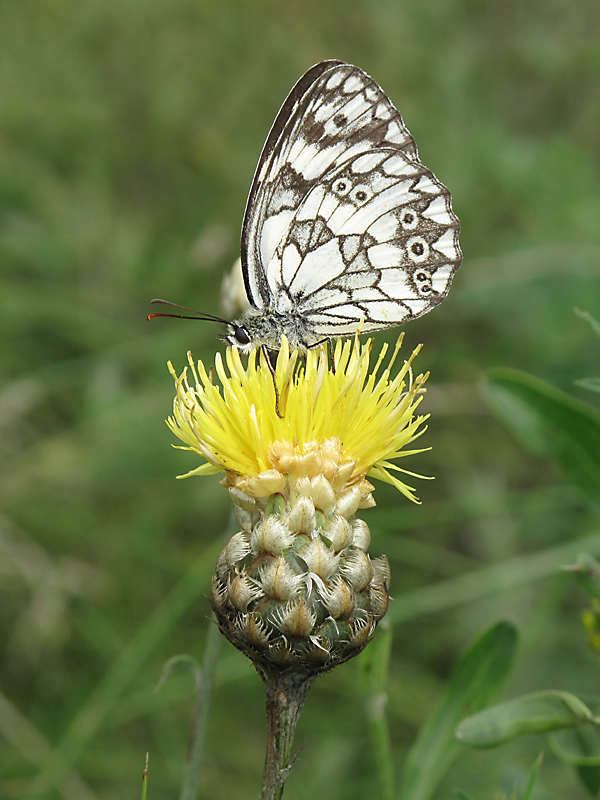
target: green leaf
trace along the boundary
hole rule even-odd
[[[552,736],[551,741],[553,749],[562,760],[576,766],[600,766],[600,736],[596,726],[583,724],[574,728],[559,731]]]
[[[186,654],[180,654],[170,658],[163,667],[163,670],[154,691],[156,692],[160,691],[168,679],[175,671],[182,670],[187,670],[191,673],[194,683],[196,692],[198,692],[202,682],[202,669],[197,659],[193,656]]]
[[[498,414],[512,430],[526,448],[537,453],[550,454],[557,457],[573,482],[578,486],[596,503],[600,503],[600,412],[588,405],[528,374],[508,369],[496,369],[487,373],[487,390],[492,404]]]
[[[540,752],[533,765],[530,771],[526,787],[522,796],[519,796],[519,800],[530,800],[539,772],[539,770],[543,760],[543,752]],[[456,787],[455,792],[459,800],[471,800],[471,798],[464,792]],[[511,799],[516,799],[516,794],[514,789],[511,793]],[[496,793],[495,797],[501,794]],[[500,795],[504,797],[504,792]]]
[[[592,766],[581,766],[577,768],[578,776],[581,782],[594,798],[597,798],[600,790],[600,768]]]
[[[600,337],[600,323],[590,312],[586,311],[582,311],[576,308],[575,313],[581,318],[588,322],[590,326],[597,336]]]
[[[428,800],[432,795],[438,783],[460,750],[454,737],[454,729],[467,709],[475,710],[484,707],[501,688],[512,667],[516,651],[518,635],[514,626],[506,621],[500,621],[487,629],[474,639],[463,654],[456,665],[446,690],[430,718],[421,730],[408,756],[402,782],[402,800]]]
[[[543,752],[540,752],[530,771],[528,781],[522,800],[530,800],[539,772],[544,756]]]
[[[580,700],[572,694],[555,690],[549,690],[520,697],[485,710],[463,720],[457,728],[456,735],[460,741],[473,747],[484,748],[495,747],[523,734],[542,733],[583,724],[595,720],[592,711]]]
[[[588,390],[600,393],[600,378],[596,377],[588,377],[578,380],[574,381],[575,385]]]
[[[566,566],[562,569],[573,573],[581,587],[593,598],[600,601],[600,563],[589,554],[583,553],[578,556],[576,564],[572,566]]]

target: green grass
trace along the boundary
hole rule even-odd
[[[525,454],[492,415],[476,388],[484,370],[498,365],[523,369],[591,403],[598,398],[572,382],[598,373],[598,344],[574,306],[600,316],[600,138],[598,4],[590,1],[363,0],[216,2],[205,0],[9,0],[0,4],[0,499],[0,686],[6,709],[0,713],[0,798],[26,798],[38,777],[65,761],[73,771],[43,798],[119,800],[139,795],[145,755],[150,750],[148,798],[178,797],[193,699],[190,677],[177,675],[153,695],[164,661],[183,651],[203,660],[211,563],[229,520],[227,497],[216,478],[173,480],[198,462],[173,448],[164,421],[174,393],[165,363],[183,367],[187,349],[210,361],[216,348],[217,325],[144,319],[157,295],[211,312],[217,309],[221,277],[236,258],[245,199],[263,140],[288,89],[311,64],[331,56],[356,63],[378,80],[402,112],[425,163],[452,189],[466,259],[443,306],[406,327],[408,350],[423,340],[420,368],[433,370],[427,403],[434,416],[422,443],[433,447],[410,467],[437,478],[418,487],[424,505],[416,509],[385,485],[377,490],[378,508],[367,517],[374,533],[373,553],[387,552],[392,561],[395,629],[388,696],[391,743],[397,769],[443,686],[457,655],[478,630],[504,616],[519,625],[523,643],[507,696],[550,687],[584,694],[597,686],[597,661],[588,651],[577,617],[586,600],[571,578],[559,571],[522,577],[522,569],[600,531],[599,523],[553,462]],[[372,798],[377,774],[355,664],[347,664],[314,685],[295,740],[303,749],[286,788],[286,800]],[[242,657],[224,644],[208,730],[200,796],[208,800],[256,798],[264,752],[263,685]],[[526,775],[542,744],[536,740],[494,752],[465,754],[436,795],[449,799],[456,784],[475,797],[489,797],[509,768]],[[548,752],[540,773],[551,798],[584,798],[571,773]],[[506,582],[488,580],[506,562]]]

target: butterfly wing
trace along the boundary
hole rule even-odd
[[[267,267],[267,278],[273,301],[272,310],[281,315],[295,313],[306,318],[317,337],[352,334],[362,318],[364,331],[386,328],[426,313],[446,296],[453,275],[460,264],[461,254],[458,242],[459,221],[452,211],[450,194],[428,169],[401,149],[378,146],[333,167],[311,189],[295,211],[283,239],[277,247]]]
[[[377,148],[387,147],[399,152],[418,163],[416,146],[399,113],[377,83],[357,67],[338,61],[326,61],[312,67],[293,88],[277,116],[263,149],[248,198],[242,231],[242,265],[248,298],[256,308],[272,307],[274,299],[274,286],[280,284],[273,276],[269,277],[270,264],[302,203],[327,174],[349,159]]]

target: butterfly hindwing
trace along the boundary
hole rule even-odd
[[[398,112],[380,87],[359,68],[341,62],[329,61],[316,65],[303,76],[289,95],[277,117],[263,149],[249,195],[242,232],[242,261],[248,297],[252,304],[259,308],[271,306],[274,298],[267,268],[303,202],[324,177],[352,158],[379,148],[390,148],[405,154],[410,159],[419,164],[416,147]]]
[[[267,267],[267,278],[275,312],[281,314],[296,312],[307,318],[317,333],[324,336],[349,334],[355,331],[360,320],[364,319],[363,330],[375,330],[395,325],[425,313],[446,296],[452,276],[460,263],[458,240],[459,222],[452,211],[449,192],[421,163],[410,158],[401,150],[379,147],[349,159],[324,175],[305,197],[291,219],[287,231]]]

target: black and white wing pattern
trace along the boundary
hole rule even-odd
[[[444,298],[462,257],[458,243],[459,221],[452,211],[450,193],[419,160],[416,147],[397,110],[376,82],[355,66],[336,61],[325,61],[311,68],[298,82],[281,108],[262,152],[248,200],[242,233],[242,264],[248,297],[254,307],[282,316],[293,314],[303,317],[317,336],[353,334],[362,318],[364,331],[385,328],[424,314]]]

